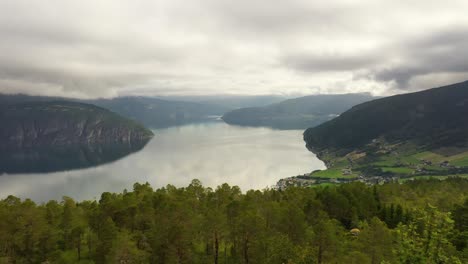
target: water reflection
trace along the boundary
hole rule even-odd
[[[140,151],[116,162],[88,169],[51,173],[6,175],[0,176],[0,199],[10,194],[22,197],[29,197],[37,201],[46,201],[50,199],[58,199],[66,195],[78,200],[99,198],[103,191],[120,192],[124,189],[131,189],[134,182],[148,182],[156,188],[171,184],[179,187],[188,185],[193,178],[200,179],[204,185],[214,187],[226,182],[232,185],[239,185],[243,190],[264,188],[274,184],[281,178],[324,168],[324,164],[305,148],[301,130],[281,131],[265,128],[251,128],[231,126],[223,123],[208,123],[155,130],[155,137]]]
[[[60,147],[55,146],[49,147],[23,148],[9,148],[0,152],[0,174],[5,173],[11,174],[22,173],[43,173],[88,168],[112,162],[120,159],[130,154],[140,150],[149,142],[148,141],[137,142],[117,144],[105,144],[83,145],[66,146]]]

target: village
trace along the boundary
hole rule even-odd
[[[347,183],[354,182],[362,182],[368,185],[383,184],[389,182],[398,182],[402,177],[395,176],[391,177],[377,176],[368,177],[360,176],[356,178],[326,178],[312,177],[307,175],[309,174],[303,174],[305,175],[296,176],[280,179],[274,187],[274,189],[283,190],[289,187],[309,187],[321,185],[327,185]]]
[[[317,156],[322,156],[327,169],[281,179],[277,183],[274,188],[281,190],[291,186],[304,187],[323,185],[329,185],[354,182],[361,182],[369,185],[382,184],[390,182],[398,182],[412,180],[422,176],[429,177],[427,176],[443,177],[459,175],[465,178],[468,174],[468,167],[466,162],[456,162],[452,165],[452,159],[447,160],[448,157],[430,152],[426,152],[408,153],[405,149],[409,148],[403,144],[390,144],[383,138],[376,138],[363,148],[349,153],[343,157],[338,157],[331,155],[326,151],[322,152]],[[363,158],[368,158],[370,154],[374,161],[360,162]],[[459,158],[468,159],[468,151],[462,155],[458,154]]]
[[[372,175],[366,175],[360,174],[356,177],[353,177],[353,170],[349,167],[341,169],[341,173],[342,177],[321,177],[313,176],[313,172],[281,179],[274,185],[274,189],[283,190],[289,187],[309,187],[323,185],[330,185],[354,182],[361,182],[369,185],[382,184],[386,183],[413,180],[421,176],[430,176],[430,170],[426,168],[432,166],[437,166],[443,169],[455,171],[463,174],[466,170],[466,168],[452,165],[447,161],[440,162],[439,164],[433,164],[433,162],[424,159],[420,159],[418,164],[409,166],[414,170],[409,174]]]

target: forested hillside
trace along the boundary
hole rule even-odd
[[[240,188],[224,184],[215,189],[203,187],[196,179],[187,188],[179,188],[169,185],[165,188],[154,190],[147,184],[135,184],[133,190],[120,193],[103,193],[99,201],[87,201],[77,202],[65,196],[62,201],[52,201],[40,204],[10,196],[0,202],[0,263],[360,263],[405,263],[409,264],[444,263],[468,263],[468,179],[451,178],[445,181],[433,180],[419,180],[402,184],[394,183],[377,186],[367,186],[361,183],[311,188],[289,188],[284,191],[270,190],[241,192]]]
[[[338,117],[319,126],[307,129],[304,134],[304,138],[309,148],[319,151],[336,148],[349,152],[365,145],[378,138],[384,138],[388,143],[411,142],[425,149],[433,149],[443,147],[468,147],[468,81],[464,82],[414,93],[404,94],[378,99],[355,106]]]
[[[319,126],[307,129],[304,133],[304,138],[308,149],[315,153],[320,159],[326,163],[328,170],[312,173],[311,176],[356,180],[363,177],[371,180],[384,181],[423,176],[445,177],[452,175],[468,177],[468,81],[418,92],[387,97],[368,102],[355,106],[338,117]]]

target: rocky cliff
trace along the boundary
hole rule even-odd
[[[133,121],[122,117],[105,109],[92,105],[80,103],[64,101],[56,101],[52,102],[31,102],[12,104],[8,104],[0,106],[0,148],[23,148],[49,146],[63,146],[83,144],[95,144],[126,143],[147,141],[153,136],[152,132],[141,125]]]

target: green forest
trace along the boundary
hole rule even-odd
[[[243,192],[237,187],[224,184],[214,189],[203,187],[200,181],[194,179],[188,187],[180,188],[171,185],[155,190],[148,184],[134,184],[132,192],[125,190],[121,193],[103,193],[98,201],[76,201],[66,196],[61,200],[38,204],[28,199],[23,200],[12,196],[0,201],[0,263],[220,263],[405,263],[409,264],[428,263],[468,263],[468,179],[450,178],[442,181],[434,179],[370,186],[358,182],[334,186],[319,186],[312,188],[289,188],[283,191],[268,189]]]

